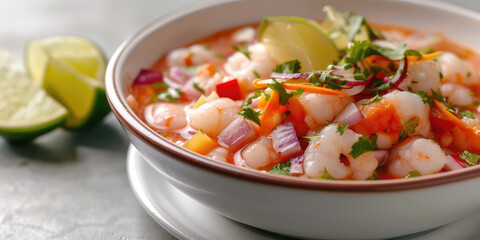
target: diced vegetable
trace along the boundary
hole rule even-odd
[[[143,69],[142,69],[137,76],[134,81],[133,84],[141,84],[139,85],[147,84],[151,84],[157,82],[163,82],[163,77],[162,73],[153,70]]]
[[[207,135],[201,130],[199,130],[193,137],[186,142],[183,146],[184,147],[195,152],[203,155],[207,154],[213,150],[217,145],[217,143],[215,142]]]
[[[257,135],[252,126],[246,120],[239,116],[222,131],[218,136],[218,143],[223,146],[227,148],[235,148],[242,145],[251,140]]]
[[[281,123],[282,119],[282,115],[286,110],[286,106],[281,106],[279,101],[279,93],[276,91],[272,91],[270,98],[266,104],[260,117],[261,128],[258,128],[257,131],[263,135],[268,135],[275,127]]]
[[[218,94],[216,92],[212,92],[208,97],[206,97],[203,95],[200,96],[196,102],[194,106],[194,108],[198,108],[199,107],[205,103],[212,101],[219,98]]]
[[[296,157],[291,159],[290,161],[291,163],[290,169],[290,173],[294,175],[295,174],[296,174],[300,175],[304,173],[303,165],[304,155],[300,155]]]
[[[233,100],[241,100],[242,98],[241,90],[239,85],[237,79],[234,79],[227,82],[221,83],[216,85],[216,91],[219,97],[225,98],[229,98]]]
[[[282,157],[287,158],[299,154],[302,150],[296,134],[294,126],[292,122],[287,122],[278,126],[272,131],[271,136],[274,149],[276,153],[281,155]]]
[[[351,126],[357,123],[363,119],[365,119],[356,105],[355,103],[351,103],[336,117],[335,121],[341,124],[349,124],[349,126]]]

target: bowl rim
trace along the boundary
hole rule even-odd
[[[151,147],[170,157],[187,164],[199,167],[209,172],[222,175],[239,180],[271,185],[278,187],[320,191],[349,192],[386,192],[412,190],[453,183],[480,176],[480,166],[472,167],[415,178],[366,181],[344,180],[334,181],[317,179],[295,178],[280,175],[270,174],[257,170],[240,168],[232,164],[212,160],[177,145],[159,134],[151,128],[132,111],[126,101],[126,97],[122,98],[121,86],[117,85],[117,79],[122,77],[116,75],[119,64],[132,43],[146,36],[158,27],[168,24],[174,20],[195,12],[220,5],[236,2],[238,0],[211,0],[190,5],[173,11],[158,18],[129,37],[118,47],[111,58],[106,71],[106,94],[113,113],[119,121],[126,129]],[[480,22],[480,13],[456,4],[433,0],[427,1],[403,0],[402,2],[415,5],[420,5],[458,14],[475,19]],[[398,2],[398,0],[385,0],[392,2]],[[151,160],[146,160],[151,164]]]

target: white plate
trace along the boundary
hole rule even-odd
[[[158,172],[150,165],[143,158],[133,145],[130,145],[127,157],[127,167],[130,183],[137,198],[150,216],[169,232],[178,238],[183,239],[207,239],[211,240],[220,239],[240,240],[247,239],[269,240],[278,239],[287,239],[287,238],[254,228],[234,221],[219,215],[210,209],[202,205],[181,192],[173,186]],[[480,211],[476,211],[466,218],[448,225],[424,232],[397,238],[394,240],[428,240],[451,239],[476,239],[480,234],[480,229],[477,227],[480,222]]]

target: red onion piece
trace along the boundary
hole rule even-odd
[[[192,77],[185,69],[175,66],[171,68],[170,67],[169,75],[171,79],[179,84],[184,84]]]
[[[374,155],[378,162],[379,167],[380,166],[384,164],[385,164],[387,158],[389,153],[388,154],[388,150],[376,150],[375,152],[374,150]]]
[[[303,73],[279,73],[273,72],[271,75],[272,78],[279,79],[305,79],[309,77],[311,73],[307,72]]]
[[[135,79],[133,83],[134,84],[144,85],[153,83],[158,82],[163,82],[163,77],[162,73],[152,70],[142,69],[141,70]]]
[[[242,167],[246,167],[246,162],[243,158],[241,152],[242,154],[243,148],[239,150],[234,154],[234,164],[237,166]]]
[[[349,124],[349,126],[351,126],[355,124],[364,119],[364,118],[360,111],[356,105],[355,103],[351,103],[336,117],[335,121],[341,124]]]
[[[285,158],[298,154],[302,151],[300,144],[298,140],[294,126],[292,122],[287,122],[278,126],[272,131],[271,136],[274,150],[278,154]]]
[[[183,85],[183,88],[182,86],[181,91],[187,94],[190,100],[191,99],[196,99],[200,97],[202,93],[197,89],[194,87],[193,82],[190,81]]]
[[[256,133],[253,128],[243,117],[239,116],[222,131],[218,136],[218,143],[222,146],[229,148],[234,148],[239,146],[250,140],[256,136]]]
[[[466,168],[455,158],[459,158],[457,156],[451,155],[447,155],[447,160],[445,165],[444,168],[449,171],[459,169]]]
[[[304,159],[304,155],[300,155],[296,157],[291,159],[290,161],[291,161],[290,173],[293,174],[302,174],[304,173],[303,164]]]

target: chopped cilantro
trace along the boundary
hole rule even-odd
[[[371,66],[371,68],[370,68],[373,74],[376,74],[380,72],[381,71],[385,71],[383,72],[387,73],[389,72],[385,69],[381,67],[375,66]]]
[[[194,88],[203,94],[205,93],[205,90],[199,86],[196,82],[193,82],[193,84]]]
[[[206,133],[201,129],[199,129],[199,133],[200,131],[203,135],[204,134]]]
[[[269,170],[267,171],[270,173],[282,175],[291,176],[290,170],[291,166],[291,161],[284,161],[286,162],[279,163],[275,165]]]
[[[411,118],[413,119],[408,120],[402,127],[399,138],[399,141],[401,141],[406,138],[411,134],[414,134],[415,132],[415,128],[419,125],[419,121],[415,119]]]
[[[261,77],[257,71],[253,70],[253,74],[254,74],[256,78],[260,78]]]
[[[280,82],[272,78],[273,82],[274,83],[268,83],[267,86],[271,89],[278,92],[279,93],[280,103],[282,106],[286,104],[287,104],[289,98],[294,96],[294,94],[290,93],[287,92],[283,87]],[[300,96],[302,94],[304,89],[299,89],[294,93],[297,94],[300,92]]]
[[[356,158],[366,152],[373,151],[376,149],[376,143],[372,143],[372,142],[369,137],[370,136],[362,136],[352,145],[352,149],[350,153],[349,154],[354,158]]]
[[[426,48],[428,49],[424,49],[422,52],[425,54],[428,54],[436,52],[435,51],[435,50],[431,48]]]
[[[431,91],[433,95],[435,98],[436,99],[441,102],[443,102],[445,100],[443,96],[439,93],[438,93],[432,89],[431,90]]]
[[[348,128],[349,124],[347,123],[345,124],[340,124],[337,128],[337,132],[341,133],[340,134],[340,135],[344,135],[343,134]]]
[[[182,94],[182,90],[169,87],[167,89],[160,92],[159,93],[156,97],[157,98],[151,99],[155,101],[157,100],[160,100],[172,102],[176,102],[181,96]]]
[[[393,48],[387,48],[383,47],[373,44],[368,41],[364,40],[365,41],[354,41],[352,46],[346,50],[348,54],[349,52],[349,56],[344,58],[345,62],[350,63],[355,63],[368,57],[373,55],[377,55],[386,57],[392,60],[400,60],[407,56],[415,56],[422,55],[418,51],[409,49],[407,49],[406,44],[402,43],[398,45]]]
[[[257,125],[261,126],[260,120],[259,117],[261,113],[262,112],[257,112],[257,111],[251,108],[247,105],[243,105],[240,112],[237,113],[245,118],[244,119],[250,120],[257,124]]]
[[[472,75],[470,71],[469,71],[466,76],[468,77],[472,77],[470,76]]]
[[[475,95],[474,92],[470,91],[469,93],[468,91],[468,95],[473,97]]]
[[[411,81],[411,83],[416,84],[419,82],[417,81]]]
[[[466,110],[462,112],[461,111],[461,115],[468,118],[475,119],[475,117],[471,111],[467,110]]]
[[[306,139],[310,142],[308,143],[312,143],[315,142],[319,137],[320,139],[321,132],[318,132],[317,134],[309,136],[303,136],[298,138]]]
[[[292,60],[276,66],[273,70],[273,72],[280,73],[299,73],[299,72],[301,68],[301,63],[297,60]]]
[[[407,56],[415,56],[418,58],[416,59],[420,59],[422,58],[422,54],[419,51],[411,49],[406,49],[408,50],[405,50],[404,54],[405,58]]]
[[[364,180],[375,180],[379,178],[377,177],[379,177],[377,172],[375,171],[371,174],[373,175],[369,177]]]
[[[459,157],[467,162],[470,166],[474,166],[477,165],[480,158],[480,155],[469,152],[465,150],[465,151],[460,154]]]
[[[148,84],[153,87],[161,87],[168,88],[169,86],[164,82],[156,82]]]
[[[366,68],[365,67],[363,71],[360,70],[360,68],[356,68],[354,72],[354,79],[357,80],[361,80],[365,81],[369,76],[370,74],[368,69]]]
[[[439,75],[440,79],[443,79],[444,76],[443,76],[442,72],[439,72]]]
[[[233,45],[235,46],[232,46],[233,49],[244,54],[248,59],[251,59],[250,52],[247,45],[239,46]]]
[[[410,171],[408,175],[405,177],[408,178],[419,177],[422,175],[417,171]]]
[[[344,70],[347,70],[353,68],[353,65],[352,64],[348,64],[344,66]]]
[[[380,101],[382,97],[378,94],[376,95],[363,103],[361,104],[364,106],[368,105],[375,102],[379,102]]]
[[[326,168],[325,168],[323,173],[322,176],[321,175],[319,179],[331,180],[335,180],[328,172]]]
[[[422,91],[418,91],[414,93],[416,94],[422,98],[423,103],[427,103],[431,106],[435,105],[434,104],[433,97],[429,96],[428,95],[426,92]]]
[[[263,92],[264,91],[260,90],[258,91],[257,91],[250,97],[245,101],[244,105],[248,105],[247,106],[251,104],[253,99],[255,99],[261,96]]]

